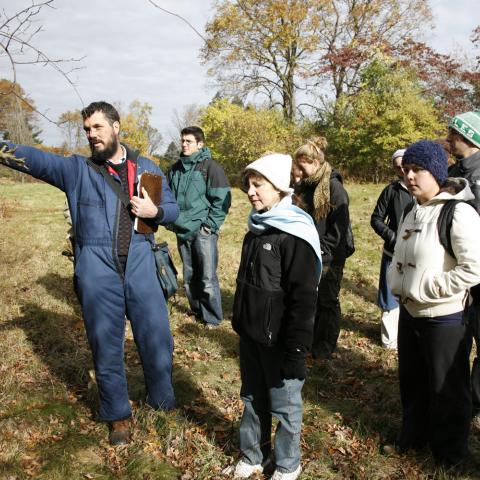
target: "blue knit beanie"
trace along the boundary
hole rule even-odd
[[[419,166],[424,169],[429,171],[436,180],[440,187],[442,186],[448,176],[448,164],[447,155],[444,148],[441,144],[434,142],[425,140],[421,140],[412,144],[407,148],[403,157],[402,164],[414,164]]]

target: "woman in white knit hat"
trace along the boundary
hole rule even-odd
[[[321,257],[319,239],[311,217],[292,203],[292,190],[289,186],[292,158],[288,155],[273,153],[264,156],[247,166],[243,178],[244,189],[253,207],[248,220],[249,231],[244,239],[235,295],[232,324],[240,339],[241,397],[245,405],[240,428],[240,444],[242,459],[232,468],[235,478],[247,478],[261,472],[272,459],[270,442],[273,415],[278,421],[274,444],[275,469],[272,480],[295,480],[300,474],[300,437],[303,407],[301,392],[305,378],[306,356],[311,344],[318,282],[321,271]]]

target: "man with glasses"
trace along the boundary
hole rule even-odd
[[[218,253],[217,243],[219,230],[225,219],[231,203],[231,195],[229,183],[222,167],[212,159],[210,151],[205,145],[204,133],[199,127],[191,126],[181,130],[181,140],[182,152],[179,160],[172,166],[167,175],[168,181],[180,208],[180,215],[173,224],[173,229],[176,234],[178,247],[183,264],[183,275],[186,292],[192,314],[209,329],[219,325],[223,318],[220,288],[217,275]]]

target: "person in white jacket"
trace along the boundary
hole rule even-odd
[[[401,430],[396,447],[401,451],[429,446],[437,463],[450,467],[460,464],[468,457],[468,438],[471,415],[471,399],[469,373],[469,342],[467,338],[464,311],[469,299],[469,289],[480,282],[480,218],[474,208],[467,203],[474,197],[465,179],[447,179],[447,157],[442,145],[424,140],[412,144],[405,152],[402,163],[407,187],[415,199],[415,204],[400,222],[393,258],[387,276],[392,293],[399,299],[400,311],[398,338],[399,381],[403,414]],[[437,221],[441,210],[446,201],[463,200],[455,206],[450,232],[452,249],[455,257],[450,256],[440,242]]]

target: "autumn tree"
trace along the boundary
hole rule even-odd
[[[299,142],[292,125],[284,119],[281,110],[262,108],[251,106],[244,108],[231,103],[227,99],[222,99],[208,106],[204,111],[201,121],[201,126],[205,133],[207,144],[210,149],[215,160],[222,164],[228,174],[233,177],[243,170],[246,165],[257,158],[266,151],[288,152],[295,145]]]
[[[68,111],[61,114],[58,120],[58,124],[62,131],[64,139],[64,143],[62,147],[69,152],[86,153],[87,142],[83,128],[83,119],[80,110],[74,110],[72,111]]]
[[[296,97],[298,92],[304,90],[316,98],[316,104],[310,106],[324,111],[335,106],[341,95],[353,93],[360,82],[359,71],[367,64],[387,45],[394,45],[403,40],[414,36],[429,24],[431,17],[428,3],[421,0],[224,0],[216,3],[215,17],[206,26],[207,38],[202,53],[203,60],[211,65],[211,72],[225,89],[245,96],[251,93],[262,93],[266,95],[270,106],[280,105],[286,118],[294,121],[297,106]]]
[[[216,12],[214,18],[206,26],[206,44],[202,50],[203,61],[211,65],[210,72],[215,75],[227,96],[239,95],[245,97],[251,93],[265,95],[270,106],[280,106],[285,119],[293,121],[296,114],[296,96],[298,89],[305,86],[302,77],[308,73],[312,55],[319,48],[321,20],[330,7],[328,0],[240,0],[234,1],[224,0],[216,2]]]
[[[119,109],[121,116],[121,139],[138,151],[143,155],[153,155],[158,149],[162,142],[162,137],[159,131],[150,124],[153,107],[147,103],[143,103],[138,100],[135,100],[130,104],[127,112],[122,112],[121,106]]]
[[[435,138],[445,132],[445,125],[439,121],[433,102],[423,96],[421,87],[413,70],[395,66],[391,60],[384,61],[376,60],[362,70],[360,78],[360,88],[353,98],[343,94],[339,100],[338,117],[335,122],[331,121],[323,130],[329,141],[327,156],[335,166],[348,171],[357,177],[376,181],[390,175],[389,162],[392,153],[399,148],[405,148],[412,142],[425,138],[430,139]]]
[[[416,42],[410,39],[390,49],[389,53],[394,58],[397,65],[414,69],[425,97],[431,99],[444,122],[448,121],[450,117],[459,112],[473,110],[480,107],[479,99],[480,85],[480,71],[457,55],[440,54],[422,42]]]
[[[185,106],[179,110],[174,108],[173,113],[172,121],[173,127],[173,132],[171,132],[172,141],[180,148],[180,131],[184,128],[188,126],[199,125],[201,116],[202,115],[203,107],[193,103]]]
[[[360,74],[363,68],[376,58],[384,49],[414,37],[431,24],[431,13],[427,2],[420,0],[330,0],[331,6],[321,18],[320,32],[321,36],[318,48],[319,58],[309,75],[316,80],[316,86],[322,88],[320,99],[333,106],[333,114],[336,110],[336,102],[341,96],[354,94],[361,82]],[[335,101],[330,102],[331,95]]]
[[[20,85],[5,79],[0,79],[0,131],[4,132],[4,137],[18,143],[32,145],[38,142],[38,135],[40,132],[37,126],[37,119],[35,111],[35,105],[32,99],[28,96]]]
[[[474,30],[471,36],[471,40],[473,44],[475,49],[480,49],[480,25],[474,29]],[[480,54],[478,54],[476,58],[477,62],[477,69],[479,69],[480,67]]]
[[[174,141],[171,141],[166,150],[163,156],[168,162],[169,164],[173,164],[176,160],[177,161],[180,155],[180,151],[178,147]]]

